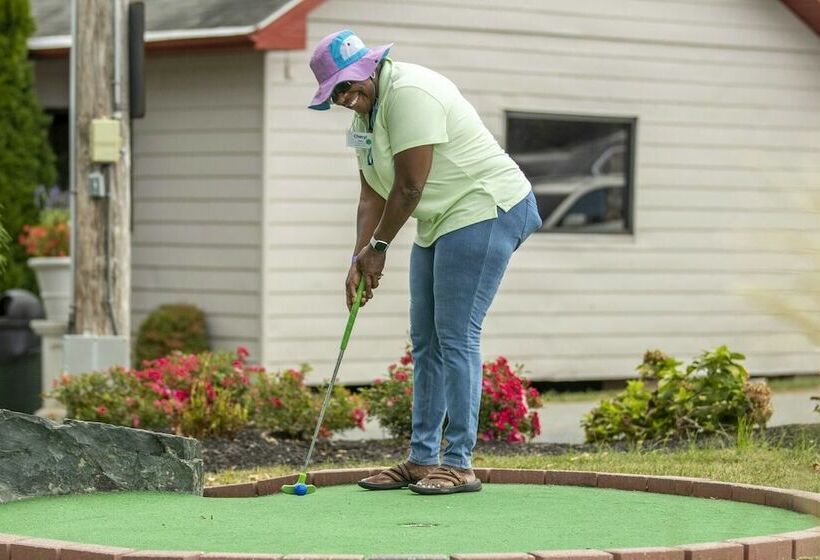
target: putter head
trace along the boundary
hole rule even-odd
[[[301,472],[296,483],[292,485],[284,485],[281,490],[284,493],[294,495],[304,495],[311,494],[316,492],[316,487],[313,485],[309,485],[305,483],[306,479],[306,474]]]

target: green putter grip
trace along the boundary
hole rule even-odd
[[[346,349],[348,342],[360,305],[365,286],[365,281],[363,276],[358,285],[355,299],[352,307],[350,311],[349,317],[344,334],[341,345],[342,350]]]

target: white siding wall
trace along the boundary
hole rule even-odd
[[[758,308],[745,292],[757,286],[792,295],[818,263],[797,247],[820,247],[820,213],[808,202],[820,192],[820,40],[780,3],[769,0],[588,0],[571,3],[558,0],[477,1],[473,0],[328,0],[309,17],[309,44],[340,28],[352,27],[370,46],[395,41],[392,57],[432,67],[457,83],[503,146],[505,110],[638,118],[634,236],[613,237],[536,234],[515,257],[485,325],[482,350],[487,358],[501,354],[523,363],[536,379],[626,378],[632,376],[644,350],[658,347],[686,361],[702,350],[724,344],[746,354],[753,374],[820,371],[820,351],[795,326]],[[264,356],[270,368],[309,362],[316,368],[314,380],[330,375],[345,321],[342,286],[354,240],[358,185],[354,160],[343,140],[351,113],[338,109],[322,114],[304,109],[315,87],[307,64],[309,51],[266,55]],[[402,353],[408,330],[408,256],[414,225],[408,224],[390,251],[383,285],[360,315],[343,366],[342,383],[371,381]],[[805,308],[820,313],[816,297]]]
[[[237,51],[214,54],[194,53],[149,56],[146,66],[146,117],[135,122],[133,161],[135,170],[132,293],[132,315],[134,330],[152,309],[164,303],[193,303],[205,311],[212,346],[233,349],[238,345],[246,345],[254,357],[259,357],[261,260],[262,140],[263,54]]]
[[[194,53],[149,56],[146,65],[146,118],[134,121],[133,163],[134,167],[133,199],[134,227],[132,234],[132,334],[150,311],[164,303],[193,303],[205,311],[212,346],[233,349],[238,345],[246,345],[255,359],[260,355],[262,149],[263,54],[254,52]],[[43,107],[65,109],[69,107],[68,58],[37,60],[34,68],[38,96]]]

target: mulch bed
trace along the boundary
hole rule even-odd
[[[216,472],[228,469],[243,469],[275,465],[302,467],[310,441],[292,440],[275,437],[261,430],[251,428],[243,431],[232,438],[211,438],[202,440],[204,466],[206,472]],[[354,461],[366,462],[375,465],[390,465],[407,459],[408,443],[391,440],[323,440],[318,442],[311,463],[311,467],[318,467],[328,463],[342,463]],[[555,455],[569,453],[597,452],[601,447],[589,444],[528,443],[524,444],[479,441],[475,450],[475,455]],[[766,439],[771,443],[788,447],[806,439],[820,442],[820,424],[782,426],[766,429]],[[731,436],[723,437],[713,437],[696,442],[700,445],[733,445],[734,440]],[[644,447],[654,449],[660,448],[673,449],[692,444],[689,440],[650,444]],[[621,451],[635,448],[631,445],[619,443],[606,447],[607,450]]]

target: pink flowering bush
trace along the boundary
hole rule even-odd
[[[156,430],[168,431],[192,437],[229,436],[254,423],[259,426],[292,437],[311,437],[323,397],[305,385],[303,380],[307,367],[282,373],[267,373],[263,368],[247,364],[248,351],[240,346],[236,353],[224,352],[189,354],[175,352],[166,357],[143,362],[143,369],[124,370],[120,368],[74,376],[63,375],[55,384],[51,395],[66,406],[69,416],[79,419]],[[364,426],[365,413],[357,399],[342,387],[337,387],[327,413],[322,435],[329,436],[333,430]]]
[[[483,382],[478,434],[482,440],[497,440],[517,443],[524,442],[540,433],[540,420],[536,408],[542,406],[540,394],[521,376],[522,366],[512,369],[505,357],[499,357],[496,361],[483,363]],[[413,359],[409,348],[398,363],[391,364],[388,368],[388,378],[377,379],[372,387],[363,390],[362,394],[367,402],[369,411],[394,438],[408,439],[412,433]]]
[[[498,357],[495,362],[487,362],[483,364],[482,398],[479,419],[479,436],[483,441],[496,440],[517,443],[522,443],[541,433],[539,413],[535,410],[543,405],[538,389],[530,387],[529,381],[519,376],[524,367],[522,365],[513,370],[505,357]]]
[[[289,438],[306,439],[312,437],[327,387],[322,385],[315,391],[306,386],[304,379],[310,368],[304,363],[300,369],[290,369],[280,372],[258,372],[256,381],[251,391],[254,408],[253,415],[257,426],[265,429],[277,436]],[[335,432],[358,427],[363,430],[366,414],[360,398],[341,386],[336,384],[318,436],[325,438],[330,437]]]
[[[144,363],[144,369],[125,370],[120,368],[74,376],[64,375],[57,380],[50,395],[66,406],[68,416],[82,420],[97,421],[140,428],[169,431],[192,437],[232,434],[242,428],[248,420],[249,375],[255,368],[246,364],[247,350],[240,347],[236,354],[225,352],[194,354],[174,353],[166,357]]]
[[[62,375],[54,384],[54,388],[49,395],[55,398],[66,407],[68,416],[82,420],[100,422],[156,430],[171,430],[161,410],[153,406],[151,402],[137,397],[142,389],[139,382],[130,371],[120,368],[113,368],[106,372],[94,372],[77,376]]]
[[[412,432],[412,425],[411,421],[413,396],[413,360],[410,350],[408,348],[398,363],[394,363],[389,366],[387,379],[377,378],[372,386],[361,391],[370,415],[378,419],[382,427],[388,431],[392,437],[399,439],[409,439]]]

